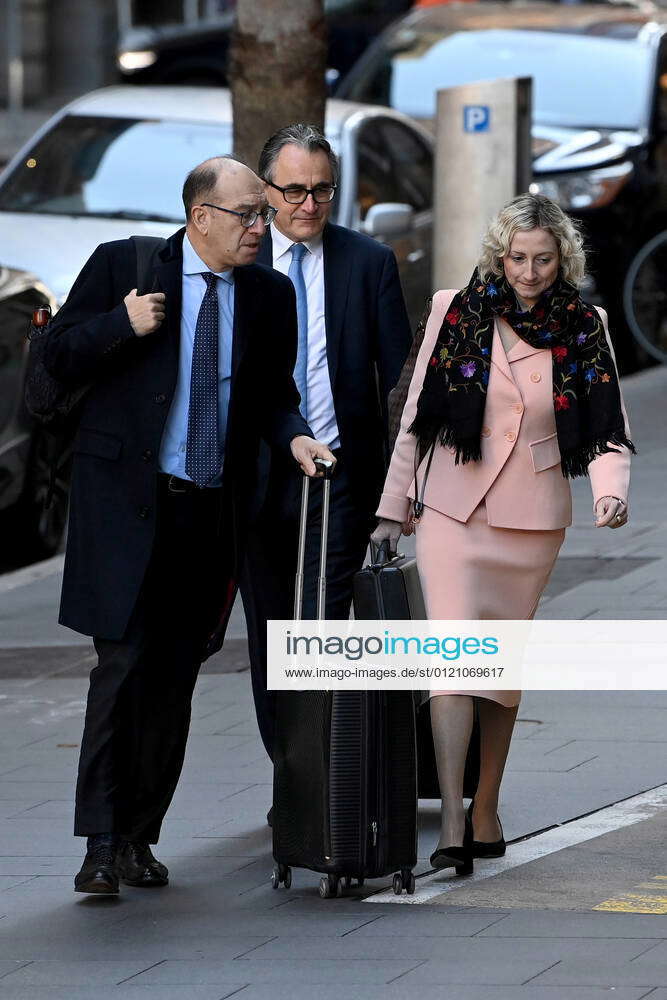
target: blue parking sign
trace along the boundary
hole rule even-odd
[[[465,105],[463,109],[463,123],[465,132],[485,132],[489,130],[490,126],[490,107],[483,105]]]

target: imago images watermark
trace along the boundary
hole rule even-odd
[[[360,689],[395,690],[429,689],[476,690],[667,690],[667,621],[492,621],[442,620],[420,621],[385,620],[315,621],[271,620],[268,624],[268,687],[273,690]]]

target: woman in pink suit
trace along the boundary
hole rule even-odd
[[[596,526],[617,528],[626,523],[631,442],[604,310],[585,305],[577,290],[584,276],[585,258],[580,233],[559,207],[544,196],[523,195],[510,202],[492,222],[483,241],[479,263],[466,289],[437,292],[413,374],[379,508],[375,543],[388,538],[393,551],[401,533],[416,531],[416,555],[430,619],[530,619],[534,615],[572,518],[569,477],[590,475]],[[497,810],[500,785],[520,700],[521,691],[432,691],[430,708],[442,802],[441,836],[430,863],[436,868],[454,867],[459,875],[473,872],[473,857],[498,857],[506,850]],[[473,696],[478,699],[480,730],[480,780],[466,816],[463,805],[464,765],[473,722]]]

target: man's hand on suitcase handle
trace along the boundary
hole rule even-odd
[[[336,459],[328,446],[308,436],[301,435],[292,439],[290,446],[292,454],[306,476],[313,477],[322,477],[324,473],[324,468],[315,464],[314,459],[318,458],[331,463],[335,467]]]

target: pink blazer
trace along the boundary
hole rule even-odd
[[[424,492],[424,504],[464,523],[484,498],[490,526],[539,530],[560,529],[571,524],[572,506],[569,482],[561,473],[552,391],[552,350],[535,348],[521,341],[506,353],[495,325],[482,433],[482,461],[455,465],[453,449],[436,446]],[[416,438],[408,432],[443,318],[456,292],[445,290],[437,292],[415,367],[377,516],[403,522],[408,519],[415,494],[415,472]],[[588,465],[594,503],[603,496],[615,496],[627,502],[629,484],[630,452],[626,449],[599,456]],[[417,470],[417,489],[420,496],[428,455]],[[605,313],[599,309],[610,345]],[[623,407],[627,432],[629,436],[627,416]]]

